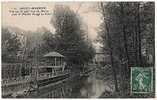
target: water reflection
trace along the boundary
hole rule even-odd
[[[86,99],[86,97],[91,98],[97,98],[104,92],[105,88],[103,80],[97,79],[95,74],[92,74],[92,75],[88,77],[86,81],[84,81],[85,85],[80,89],[81,93],[81,97],[85,97]]]
[[[45,88],[38,91],[37,96],[37,97],[44,98],[95,98],[100,97],[103,92],[104,92],[105,88],[104,83],[103,81],[96,78],[94,73],[88,76],[86,76],[74,78],[70,80],[68,80],[61,84],[59,84],[55,86]]]

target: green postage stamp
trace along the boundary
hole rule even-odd
[[[151,93],[153,90],[153,68],[149,67],[132,67],[131,70],[131,92],[134,93]]]

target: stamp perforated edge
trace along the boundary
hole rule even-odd
[[[131,89],[130,90],[131,92],[129,93],[134,94],[139,94],[137,93],[142,94],[148,94],[152,92],[153,92],[153,78],[154,74],[153,71],[153,67],[131,67],[131,74],[130,72],[131,76],[130,80],[131,78],[130,83]],[[135,68],[141,68],[150,69],[152,74],[151,81],[151,91],[149,92],[133,92],[132,89],[132,70]]]

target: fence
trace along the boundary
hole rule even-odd
[[[38,75],[38,80],[43,80],[44,79],[51,78],[55,77],[59,75],[64,75],[71,72],[68,71],[70,70],[65,70],[64,72],[60,71],[56,71],[55,73],[43,73]]]
[[[31,74],[33,69],[33,65],[32,64],[24,63],[26,64],[18,63],[14,63],[8,64],[8,63],[6,64],[2,63],[2,86],[7,85],[17,84],[22,83],[29,82],[27,81],[31,80]]]
[[[33,74],[31,73],[35,73],[32,71],[36,70],[32,67],[34,67],[34,65],[30,63],[2,63],[2,95],[5,95],[18,92],[18,91],[22,91],[26,89],[30,86],[30,80],[31,82],[33,77],[32,76]]]

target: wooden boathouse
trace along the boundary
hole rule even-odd
[[[57,52],[52,52],[48,53],[43,56],[45,60],[44,64],[39,65],[38,68],[38,78],[43,78],[44,76],[48,78],[53,77],[60,74],[66,72],[64,71],[66,64],[66,63],[64,59],[64,56]]]
[[[68,68],[65,69],[66,64],[64,56],[57,52],[53,51],[48,53],[43,56],[44,60],[44,63],[33,64],[27,63],[23,64],[23,63],[10,64],[6,64],[2,63],[2,96],[8,95],[12,95],[16,93],[16,94],[21,93],[22,93],[30,87],[32,83],[32,81],[36,81],[37,82],[39,87],[42,86],[48,85],[48,84],[56,82],[64,79],[69,77],[69,72]]]
[[[65,79],[65,78],[69,77],[69,74],[70,72],[68,68],[65,69],[66,65],[65,58],[64,56],[57,52],[52,52],[48,53],[43,56],[45,60],[44,64],[45,63],[43,66],[42,64],[38,66],[38,73],[37,77],[38,85],[40,86],[44,86],[49,84],[50,83],[57,82],[57,81]]]

